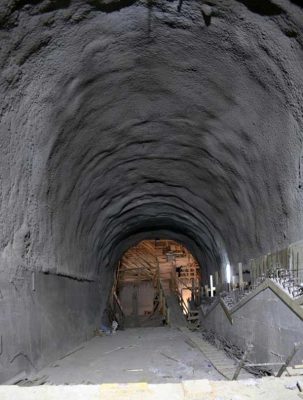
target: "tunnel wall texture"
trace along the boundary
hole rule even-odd
[[[73,349],[92,336],[95,328],[100,324],[100,292],[97,284],[72,280],[65,277],[23,270],[18,272],[10,281],[5,283],[1,282],[1,313],[0,384],[25,371],[25,375],[39,370],[50,362],[60,357],[68,351]]]
[[[237,346],[244,352],[247,348],[248,344],[252,344],[253,348],[248,355],[249,360],[257,363],[280,362],[285,362],[292,352],[294,348],[294,343],[302,343],[295,356],[292,360],[291,365],[302,363],[303,354],[302,339],[303,323],[302,319],[275,294],[272,290],[268,288],[259,293],[252,299],[232,314],[232,323],[231,323],[222,307],[218,306],[205,316],[201,313],[201,329],[208,331],[212,331],[221,337]],[[275,366],[273,370],[280,369]]]
[[[184,1],[181,12],[177,11],[177,1],[91,0],[2,0],[0,6],[0,97],[0,290],[0,315],[3,352],[0,356],[0,364],[5,371],[16,373],[13,357],[41,339],[43,344],[31,363],[39,365],[51,359],[52,340],[37,328],[19,342],[15,341],[13,324],[23,326],[34,314],[39,322],[45,314],[51,326],[57,326],[54,304],[48,302],[48,290],[18,292],[13,285],[20,273],[29,279],[31,271],[36,271],[41,279],[53,279],[53,290],[60,296],[75,299],[58,311],[66,314],[60,323],[65,327],[81,325],[92,311],[96,316],[104,305],[113,269],[123,249],[127,249],[136,238],[163,231],[177,240],[182,236],[188,248],[198,249],[194,254],[208,272],[224,267],[227,260],[234,264],[281,247],[302,238],[302,75],[302,10],[298,0],[242,0]],[[91,318],[79,335],[84,339],[91,331]],[[10,304],[18,304],[16,313],[10,310]],[[104,301],[95,302],[98,292]],[[79,319],[72,321],[77,312]],[[61,351],[68,345],[64,341]]]

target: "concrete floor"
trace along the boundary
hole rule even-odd
[[[38,400],[42,399],[55,400],[64,399],[69,400],[149,400],[156,399],[163,400],[265,400],[298,400],[302,397],[297,384],[301,377],[292,377],[253,379],[234,381],[226,381],[212,366],[199,350],[190,345],[186,336],[177,329],[165,327],[152,327],[148,328],[135,328],[119,331],[115,335],[109,336],[95,337],[81,346],[73,352],[58,360],[32,377],[32,383],[27,383],[32,387],[8,386],[0,386],[0,400]]]
[[[115,335],[96,337],[80,346],[79,350],[53,363],[39,372],[33,379],[40,377],[48,384],[89,384],[146,382],[151,383],[168,383],[191,379],[210,379],[217,380],[224,379],[198,349],[193,347],[185,336],[177,329],[165,327],[150,327],[148,328],[134,328],[118,331]]]

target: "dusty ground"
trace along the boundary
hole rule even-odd
[[[87,384],[143,382],[156,383],[176,382],[189,379],[224,379],[214,368],[198,349],[193,347],[184,335],[176,329],[165,327],[136,328],[119,331],[114,335],[110,336],[96,337],[80,346],[79,350],[53,363],[39,372],[37,376],[41,377],[45,376],[48,384]]]
[[[293,377],[254,379],[249,379],[237,381],[226,381],[212,366],[199,350],[193,347],[180,330],[166,327],[151,327],[149,328],[136,328],[118,331],[116,335],[111,336],[95,337],[81,346],[73,352],[40,371],[37,375],[32,377],[31,387],[23,387],[15,385],[7,386],[0,386],[0,400],[39,400],[43,399],[52,400],[123,400],[127,399],[136,400],[235,400],[299,400],[301,395],[297,383],[301,381],[300,377]]]

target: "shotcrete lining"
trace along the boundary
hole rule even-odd
[[[196,257],[204,262],[210,272],[220,267],[226,256],[234,263],[266,252],[298,238],[302,232],[295,210],[302,209],[297,183],[297,154],[301,153],[300,131],[302,58],[302,25],[298,23],[302,10],[287,1],[259,3],[243,2],[213,1],[208,27],[203,19],[200,1],[185,2],[180,13],[176,11],[176,2],[156,1],[149,9],[143,1],[129,2],[115,0],[104,13],[101,2],[56,2],[51,12],[44,0],[25,7],[25,2],[11,1],[3,13],[3,31],[8,30],[1,60],[4,70],[5,103],[10,101],[15,107],[3,106],[3,122],[10,128],[2,143],[10,142],[14,149],[6,151],[3,160],[4,180],[2,206],[13,215],[3,229],[2,242],[9,243],[17,226],[25,226],[24,232],[30,232],[29,263],[39,269],[77,276],[94,278],[102,269],[112,268],[121,254],[116,248],[132,245],[128,236],[164,229],[178,239],[181,234],[196,247]],[[6,163],[18,178],[9,188]],[[297,34],[285,34],[286,26]],[[13,204],[9,200],[12,195],[19,200]],[[276,4],[280,13],[271,13]],[[20,136],[25,144],[20,146]]]
[[[262,255],[301,239],[303,234],[303,200],[298,178],[299,160],[302,153],[302,42],[303,13],[298,1],[276,0],[258,2],[247,0],[211,0],[211,8],[203,8],[202,0],[184,1],[181,12],[177,11],[177,1],[105,0],[86,1],[78,0],[2,0],[0,4],[0,116],[0,306],[3,346],[0,363],[0,382],[31,367],[27,360],[40,367],[68,351],[93,334],[111,287],[114,269],[125,250],[143,239],[161,237],[179,241],[189,249],[204,269],[204,276],[218,268],[229,259],[232,264]],[[12,326],[19,336],[17,342],[12,334]],[[36,280],[34,290],[31,282],[34,275]],[[14,358],[18,353],[26,356]]]

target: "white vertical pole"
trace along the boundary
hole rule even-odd
[[[217,288],[213,286],[213,275],[210,275],[210,294],[212,298],[214,296],[214,292],[216,289]]]
[[[228,291],[230,291],[231,275],[231,267],[229,263],[226,266],[226,281],[228,285]]]

